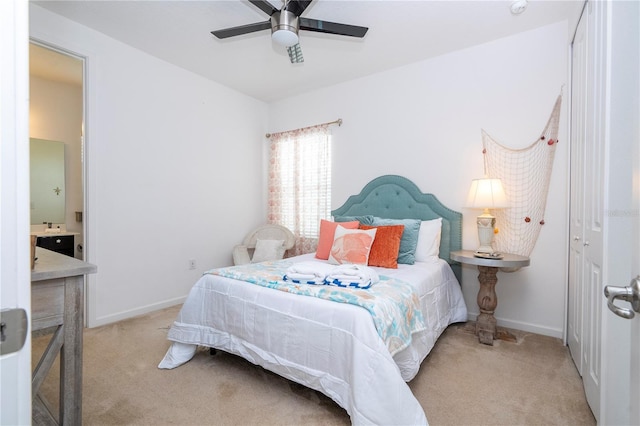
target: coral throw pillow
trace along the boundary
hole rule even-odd
[[[339,225],[336,229],[334,241],[330,251],[329,259],[329,263],[336,264],[354,264],[367,265],[371,247],[374,241],[377,229],[366,230],[352,229],[346,229]]]
[[[374,241],[371,250],[368,261],[368,266],[376,266],[397,269],[397,261],[402,237],[404,230],[404,225],[372,226],[364,225],[360,225],[360,229],[366,230],[371,229],[377,229]]]
[[[328,260],[330,252],[334,239],[336,227],[339,225],[347,229],[354,229],[358,228],[359,222],[357,221],[343,222],[341,223],[333,222],[321,219],[320,224],[318,245],[315,257],[324,260]]]

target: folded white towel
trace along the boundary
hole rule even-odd
[[[324,284],[325,279],[330,272],[335,269],[336,266],[325,262],[315,261],[302,261],[304,262],[299,262],[292,265],[288,268],[283,278],[286,281],[290,281],[298,283],[315,284]]]
[[[283,281],[290,281],[295,283],[308,284],[324,284],[326,276],[319,277],[311,274],[289,273],[283,276]]]
[[[327,277],[325,281],[327,284],[345,287],[368,288],[379,281],[379,275],[375,270],[365,265],[349,264],[343,264],[334,268],[334,269]]]
[[[287,274],[296,273],[301,274],[305,274],[320,277],[325,277],[334,270],[336,266],[326,262],[316,261],[303,261],[292,264],[287,270]]]
[[[377,272],[372,268],[365,265],[355,264],[341,264],[343,265],[336,266],[330,273],[331,276],[337,276],[354,277],[364,279],[370,279],[374,282],[379,281],[379,276]]]

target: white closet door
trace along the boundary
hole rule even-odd
[[[583,362],[582,372],[586,396],[595,417],[599,419],[602,357],[602,309],[604,251],[603,250],[604,235],[605,181],[605,170],[607,133],[607,52],[606,21],[607,6],[605,2],[589,2],[587,9],[589,36],[587,51],[587,100],[586,104],[585,161],[583,262],[584,299],[585,304]]]
[[[604,155],[606,139],[604,118],[606,93],[605,42],[602,31],[605,19],[598,19],[602,3],[589,2],[580,21],[573,44],[571,169],[570,244],[568,343],[572,356],[583,379],[586,397],[595,417],[599,419],[601,373],[602,311],[604,216]]]
[[[584,325],[584,296],[582,267],[583,261],[585,164],[586,89],[587,77],[586,61],[587,57],[587,19],[581,19],[578,26],[572,47],[571,136],[571,157],[570,226],[570,248],[569,263],[567,339],[571,354],[579,372],[582,376],[582,360]]]

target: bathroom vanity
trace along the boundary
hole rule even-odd
[[[74,233],[61,233],[57,235],[38,235],[36,246],[44,248],[68,256],[74,257],[75,245],[75,237]]]

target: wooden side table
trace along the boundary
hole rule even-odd
[[[31,331],[37,331],[51,328],[55,329],[48,345],[33,373],[32,382],[33,412],[32,421],[33,425],[82,425],[82,383],[84,304],[84,275],[98,272],[96,266],[56,252],[37,247],[36,252],[37,260],[31,274]],[[47,404],[39,393],[39,389],[59,354],[60,360],[60,381],[59,414],[57,418],[52,415]]]
[[[515,337],[503,330],[498,331],[496,325],[496,320],[494,314],[498,301],[495,289],[497,281],[497,273],[500,268],[518,268],[527,266],[531,263],[528,257],[512,254],[504,253],[501,259],[492,259],[480,257],[476,257],[474,251],[466,250],[454,251],[450,253],[450,259],[463,263],[477,266],[479,271],[478,279],[480,284],[477,299],[480,312],[476,324],[476,333],[481,343],[492,345],[495,338],[496,339],[515,341]]]

